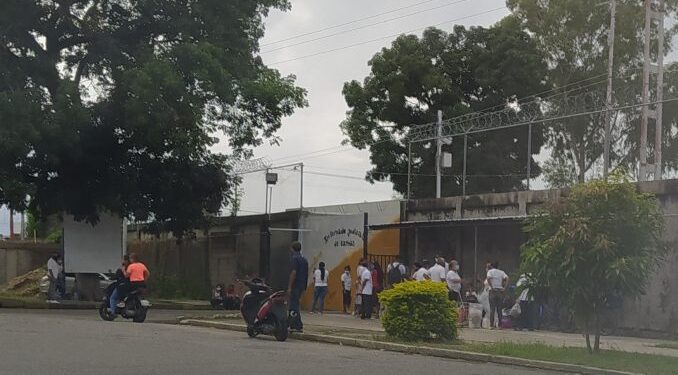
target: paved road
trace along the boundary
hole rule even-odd
[[[487,364],[463,362],[291,340],[282,344],[265,338],[249,339],[242,333],[199,328],[148,323],[104,322],[78,312],[64,311],[29,312],[18,310],[0,310],[0,375],[47,374],[127,374],[233,374],[297,374],[304,375],[345,374],[397,375],[443,373],[487,375],[543,374],[547,372]]]

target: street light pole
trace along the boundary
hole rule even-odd
[[[436,145],[437,149],[436,154],[436,198],[441,198],[441,173],[442,141],[442,110],[438,110],[437,115],[438,115],[437,128],[437,132]]]

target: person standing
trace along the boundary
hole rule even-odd
[[[420,281],[429,280],[430,278],[429,271],[418,262],[414,262],[414,268],[417,270],[412,274],[412,279],[416,281]]]
[[[363,264],[364,269],[360,278],[362,290],[361,297],[362,295],[362,310],[361,319],[371,319],[373,308],[373,284],[372,273],[366,260]]]
[[[383,270],[378,262],[374,261],[372,264],[371,275],[372,273],[373,291],[373,305],[375,312],[376,317],[378,318],[380,313],[379,295],[383,290],[383,281],[384,277]]]
[[[318,269],[314,271],[314,292],[311,313],[320,312],[318,313],[322,314],[324,310],[324,306],[325,296],[327,295],[328,287],[328,281],[329,273],[326,269],[325,263],[320,261]],[[317,310],[315,309],[319,301],[319,306]]]
[[[534,297],[532,296],[528,287],[528,276],[522,273],[516,285],[518,289],[523,289],[518,299],[521,311],[518,321],[518,326],[516,329],[522,330],[527,328],[530,332],[534,330]]]
[[[63,257],[59,256],[57,260],[57,262],[59,266],[59,270],[60,274],[57,281],[57,285],[56,290],[58,298],[62,300],[65,299],[66,293],[66,278],[64,270],[64,261]]]
[[[62,271],[61,267],[58,262],[58,260],[60,257],[59,253],[54,252],[47,262],[47,265],[49,285],[47,295],[47,303],[58,303],[57,298],[57,287]]]
[[[392,288],[397,284],[403,282],[406,278],[407,271],[405,266],[401,263],[399,256],[396,256],[395,260],[387,266],[387,270],[386,273],[388,278],[387,280],[388,284],[387,287]]]
[[[486,280],[490,288],[489,294],[490,312],[490,329],[495,329],[495,312],[497,317],[497,323],[501,322],[502,316],[502,304],[504,292],[509,279],[506,273],[499,269],[499,262],[495,262],[490,265]]]
[[[443,257],[438,257],[434,266],[429,269],[429,275],[431,280],[435,282],[445,282],[446,280],[445,266],[445,261]]]
[[[351,304],[352,280],[350,272],[351,270],[350,266],[346,266],[341,276],[341,281],[343,288],[343,313],[348,315]]]
[[[301,254],[302,246],[300,242],[296,241],[291,244],[292,259],[291,260],[291,270],[288,282],[289,312],[290,316],[289,321],[289,326],[290,330],[299,332],[303,331],[303,325],[300,312],[300,302],[301,294],[306,290],[308,282],[308,262],[305,257]]]
[[[446,280],[448,288],[449,294],[449,299],[456,301],[458,305],[462,302],[461,293],[462,280],[459,274],[459,266],[456,260],[452,260],[450,264],[450,269],[446,276]]]
[[[360,259],[357,265],[356,272],[357,279],[356,280],[356,311],[355,309],[356,316],[362,316],[362,300],[363,302],[362,293],[362,282],[361,278],[363,273],[367,268],[363,265],[366,261],[365,257]]]

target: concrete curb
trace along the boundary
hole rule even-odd
[[[83,302],[63,301],[57,304],[49,304],[45,302],[7,298],[0,298],[0,308],[36,309],[76,310],[90,310],[99,308],[99,302]],[[151,309],[166,310],[214,310],[208,305],[195,305],[183,303],[175,303],[159,302],[155,303],[151,300]]]
[[[513,357],[493,355],[448,349],[409,345],[335,336],[307,333],[292,333],[290,337],[301,340],[342,345],[378,350],[384,350],[409,354],[414,354],[467,361],[492,363],[546,370],[587,375],[641,375],[635,373],[603,369],[579,365],[524,359]],[[246,326],[238,324],[191,319],[180,320],[179,324],[244,332],[246,331]]]

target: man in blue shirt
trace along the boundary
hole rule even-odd
[[[291,244],[292,257],[291,262],[291,271],[288,284],[289,310],[290,317],[289,322],[289,327],[291,331],[296,331],[301,332],[303,329],[303,324],[301,320],[300,309],[300,298],[302,293],[306,290],[308,283],[308,262],[301,253],[302,244],[296,241]]]

